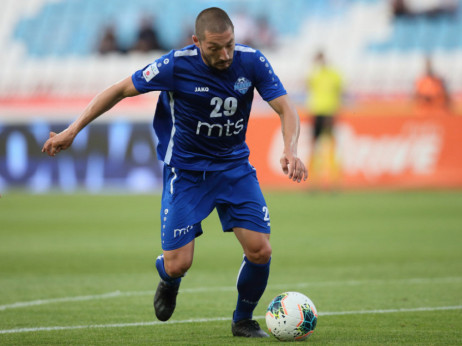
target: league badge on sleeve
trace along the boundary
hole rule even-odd
[[[146,68],[143,72],[143,76],[146,81],[147,82],[148,82],[154,78],[159,72],[159,70],[156,64],[156,62],[154,62]]]

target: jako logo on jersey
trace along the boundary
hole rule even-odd
[[[235,91],[239,91],[241,94],[245,94],[252,85],[252,84],[249,80],[244,77],[239,77],[234,85],[234,89]]]
[[[150,65],[143,71],[143,76],[146,81],[147,82],[148,82],[154,78],[159,72],[159,70],[155,63],[154,63]]]
[[[195,87],[195,92],[209,92],[209,88],[207,87]]]

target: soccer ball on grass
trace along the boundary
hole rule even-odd
[[[268,307],[266,315],[266,324],[271,334],[281,341],[299,341],[308,338],[315,329],[317,321],[317,311],[315,306],[311,300],[306,296],[297,292],[285,292],[275,297],[271,302]]]

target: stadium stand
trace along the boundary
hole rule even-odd
[[[462,92],[462,7],[459,0],[456,11],[452,16],[426,17],[394,17],[388,0],[341,0],[335,1],[309,0],[272,1],[255,0],[251,1],[226,1],[221,4],[232,16],[242,10],[254,19],[264,15],[276,33],[274,48],[263,50],[295,98],[301,102],[304,91],[304,79],[314,52],[322,47],[345,76],[350,94],[356,97],[410,95],[414,81],[421,71],[424,55],[431,54],[437,71],[447,78],[448,87],[456,96]],[[3,52],[0,58],[0,100],[29,97],[87,97],[147,64],[162,52],[144,54],[140,53],[97,55],[97,49],[104,27],[111,23],[115,28],[120,46],[127,50],[135,42],[137,26],[142,15],[151,14],[155,20],[155,28],[164,47],[172,48],[184,45],[196,14],[205,7],[215,5],[215,1],[111,0],[3,0],[0,29],[0,48]]]
[[[60,131],[83,110],[92,97],[103,89],[148,64],[163,54],[164,50],[145,52],[131,50],[135,42],[141,18],[151,18],[161,46],[167,50],[190,42],[194,18],[201,9],[220,4],[236,23],[236,38],[247,31],[253,34],[262,17],[269,25],[275,43],[261,48],[297,104],[302,120],[299,155],[307,160],[310,156],[310,119],[304,105],[306,100],[305,79],[311,69],[314,54],[322,49],[332,64],[342,73],[347,94],[339,114],[340,125],[335,135],[339,144],[344,186],[348,188],[379,187],[462,187],[462,159],[459,141],[462,117],[462,104],[462,0],[399,0],[422,3],[450,1],[456,5],[450,13],[397,15],[390,0],[224,0],[219,2],[206,0],[1,0],[0,20],[0,190],[18,187],[41,193],[59,187],[62,191],[71,192],[82,187],[92,192],[121,187],[144,192],[159,188],[161,171],[153,157],[156,139],[149,126],[155,106],[156,92],[124,100],[110,111],[111,115],[96,122],[78,137],[73,147],[58,160],[49,160],[38,150],[50,131]],[[281,142],[279,121],[269,107],[256,96],[247,140],[253,152],[252,163],[258,170],[261,183],[266,187],[294,188],[280,172],[279,159]],[[422,75],[426,57],[430,57],[434,69],[446,82],[452,100],[451,109],[440,116],[435,113],[425,116],[417,114],[413,97],[415,82]],[[97,48],[107,27],[114,27],[117,51],[101,54]],[[247,27],[239,20],[247,20]]]

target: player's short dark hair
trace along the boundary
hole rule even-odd
[[[195,26],[195,35],[202,41],[205,37],[205,31],[208,31],[212,33],[222,33],[231,28],[234,33],[234,26],[232,22],[227,13],[223,10],[219,8],[215,7],[211,7],[206,9],[199,13],[196,19]]]

